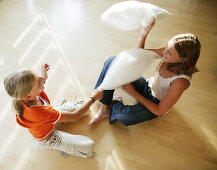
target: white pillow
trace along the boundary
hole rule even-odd
[[[110,90],[118,88],[123,85],[133,81],[139,79],[145,71],[146,70],[150,67],[153,60],[155,58],[159,57],[157,53],[139,48],[134,48],[132,49],[126,50],[121,52],[114,60],[111,65],[107,73],[104,78],[103,82],[101,84],[98,88],[99,89],[106,90]]]
[[[135,30],[141,27],[148,27],[155,17],[155,19],[166,14],[170,14],[168,11],[152,4],[148,3],[144,3],[136,1],[125,1],[123,2],[117,3],[113,5],[102,14],[101,19],[103,23],[123,31]]]

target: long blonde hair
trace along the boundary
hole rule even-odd
[[[32,71],[28,70],[23,70],[16,72],[9,75],[4,79],[4,86],[8,94],[13,98],[12,102],[12,106],[15,110],[18,117],[21,117],[24,109],[24,107],[22,103],[22,100],[26,97],[33,87],[34,85],[36,76]]]

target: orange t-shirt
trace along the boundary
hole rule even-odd
[[[24,107],[24,110],[22,115],[19,119],[16,115],[16,120],[19,125],[28,129],[35,139],[39,141],[45,140],[51,133],[58,122],[60,121],[61,117],[61,112],[53,109],[52,106],[37,106],[29,107],[23,103]],[[47,96],[43,90],[40,94],[40,97],[44,100],[46,100],[50,105],[50,102]]]

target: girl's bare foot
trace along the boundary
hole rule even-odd
[[[110,106],[102,104],[101,108],[99,110],[94,116],[94,118],[87,124],[91,125],[99,121],[100,120],[107,118],[110,116],[110,108],[109,108]],[[113,99],[114,102],[116,100],[122,102],[122,98],[119,96],[114,96]]]
[[[110,111],[109,106],[104,105],[102,106],[101,107],[98,112],[94,115],[94,118],[87,124],[91,125],[99,121],[100,120],[107,118],[110,116],[110,112],[109,114]]]

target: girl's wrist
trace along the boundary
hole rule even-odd
[[[149,33],[141,33],[140,36],[142,38],[146,38],[148,34]]]
[[[90,96],[91,99],[93,103],[95,102],[95,98],[92,96]]]

